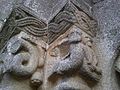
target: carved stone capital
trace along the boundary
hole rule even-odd
[[[1,75],[6,72],[10,72],[8,73],[16,78],[13,79],[17,80],[19,77],[20,79],[24,77],[25,80],[29,80],[32,87],[37,89],[41,88],[43,90],[60,90],[69,89],[67,90],[73,89],[77,90],[82,89],[91,90],[92,88],[89,84],[94,82],[95,81],[99,81],[101,77],[101,71],[98,67],[98,63],[99,61],[95,52],[93,37],[95,37],[96,33],[97,22],[96,21],[91,15],[91,7],[86,4],[85,2],[81,1],[80,1],[81,3],[77,3],[75,2],[79,2],[76,0],[69,0],[53,18],[47,23],[41,19],[38,18],[34,13],[34,11],[27,7],[23,5],[17,5],[13,10],[2,31],[10,32],[10,35],[8,35],[7,39],[2,43],[3,49],[0,56],[2,65],[1,64],[0,73]],[[84,5],[84,7],[89,7],[87,10],[82,8],[81,5],[82,2]]]

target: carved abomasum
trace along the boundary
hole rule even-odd
[[[88,81],[92,82],[97,81],[99,81],[101,76],[101,71],[98,67],[98,59],[94,50],[95,49],[93,44],[94,44],[92,39],[95,35],[96,25],[96,21],[73,2],[69,1],[59,12],[51,21],[49,21],[48,25],[42,20],[38,19],[36,15],[33,14],[32,10],[24,6],[16,6],[13,10],[9,18],[6,23],[7,23],[3,28],[3,32],[11,30],[13,33],[10,34],[7,38],[6,42],[1,43],[4,47],[0,55],[1,61],[0,60],[1,66],[0,70],[1,77],[4,73],[8,72],[12,75],[18,78],[22,78],[24,77],[28,79],[31,78],[30,80],[30,84],[38,88],[39,86],[43,85],[43,90],[47,90],[48,88],[51,90],[91,90],[92,86],[91,88],[88,84]],[[56,62],[51,64],[53,68],[49,67],[48,63],[53,61],[56,60]],[[55,86],[52,80],[56,77],[60,78],[57,80],[55,80],[56,83]],[[49,83],[54,86],[49,87]],[[49,71],[47,70],[52,69]],[[45,81],[42,80],[44,79]]]

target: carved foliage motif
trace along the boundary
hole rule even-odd
[[[81,89],[80,83],[84,88],[87,88],[84,90],[91,90],[91,87],[81,83],[82,82],[86,83],[81,78],[85,78],[91,81],[99,81],[101,76],[101,70],[99,70],[98,65],[98,60],[95,53],[92,39],[95,34],[96,25],[96,21],[90,16],[81,10],[80,7],[76,7],[72,2],[68,2],[54,18],[47,25],[43,20],[39,20],[33,13],[30,9],[24,6],[16,6],[13,10],[7,22],[8,23],[11,25],[8,26],[6,25],[3,29],[3,31],[8,30],[12,30],[13,32],[18,31],[17,33],[11,35],[8,39],[11,38],[11,39],[7,41],[6,45],[0,56],[1,58],[1,63],[3,63],[1,67],[1,74],[6,73],[4,72],[9,72],[13,75],[20,78],[22,77],[26,77],[27,78],[31,77],[30,82],[32,85],[38,88],[41,85],[45,86],[43,85],[47,84],[43,80],[44,77],[49,83],[52,83],[52,79],[55,77],[60,77],[60,84],[56,79],[56,82],[58,82],[54,88],[48,89],[53,90],[69,90],[73,89],[77,90]],[[51,64],[53,68],[50,68],[51,70],[49,74],[44,72],[48,72],[47,71],[49,67],[48,62],[52,62],[52,58],[56,60],[56,62]],[[12,23],[13,22],[15,24],[10,24],[10,22]],[[10,57],[5,57],[8,56]],[[73,81],[75,82],[70,82]]]

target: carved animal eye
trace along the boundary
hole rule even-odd
[[[28,63],[28,61],[24,61],[23,60],[22,65],[26,66]]]

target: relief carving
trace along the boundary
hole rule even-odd
[[[12,59],[13,63],[13,66],[12,64],[11,70],[15,75],[22,76],[28,76],[33,74],[36,69],[38,65],[38,61],[39,59],[38,55],[38,51],[36,47],[32,45],[28,42],[21,38],[16,38],[15,36],[14,40],[12,37],[8,44],[7,49],[7,51],[8,53],[13,55],[13,61]]]
[[[84,12],[76,10],[75,15],[77,19],[77,24],[76,25],[82,30],[91,36],[95,37],[94,36],[96,35],[97,23],[96,21],[84,13]]]
[[[31,77],[31,84],[34,86],[40,86],[42,84],[43,80],[43,69],[42,71],[44,64],[44,57],[43,59],[44,50],[42,48],[38,48],[34,42],[34,44],[24,39],[26,38],[23,37],[21,37],[21,34],[17,35],[11,38],[8,43],[7,48],[6,54],[10,55],[12,57],[10,58],[5,58],[9,60],[6,61],[10,63],[6,65],[11,65],[5,70],[9,70],[9,73],[10,71],[12,75],[14,75],[19,78]],[[23,34],[25,33],[22,33],[22,35],[24,36]],[[38,53],[43,52],[40,54]]]
[[[82,78],[80,77],[82,76],[88,80],[95,81],[99,81],[101,77],[101,72],[97,65],[98,63],[98,61],[95,55],[95,53],[93,49],[92,50],[93,44],[90,37],[89,39],[89,35],[86,34],[81,32],[79,28],[76,29],[78,30],[74,30],[71,32],[70,33],[66,39],[64,39],[61,45],[64,43],[68,43],[70,45],[69,48],[68,53],[63,57],[59,59],[61,60],[56,61],[56,62],[53,66],[52,72],[48,79],[51,80],[56,76],[61,77],[61,80],[59,82],[57,88],[59,88],[54,90],[56,90],[63,89],[61,90],[68,89],[68,90],[73,89],[78,90],[83,88],[82,86],[84,86],[85,88],[89,88],[84,90],[89,90],[91,89],[85,85],[80,82],[79,83],[80,78],[79,80],[78,77]],[[78,85],[81,83],[82,87]],[[75,25],[74,27],[76,27]],[[60,47],[59,45],[58,47]],[[73,82],[74,80],[74,84]],[[77,76],[77,79],[76,78]]]
[[[85,34],[81,35],[83,36],[83,42],[84,46],[85,56],[83,62],[83,66],[79,69],[81,69],[80,72],[84,75],[88,77],[88,79],[94,80],[95,81],[99,81],[101,77],[101,71],[98,67],[98,62],[94,49],[93,42],[90,36]]]
[[[48,27],[48,31],[49,43],[48,41],[49,44],[53,42],[54,40],[58,38],[58,36],[60,36],[62,34],[72,26],[70,25],[73,25],[76,21],[76,19],[73,13],[67,10],[64,10],[60,12],[59,11],[58,15],[56,15],[52,22],[49,23]]]
[[[92,85],[91,87],[90,83],[98,82],[100,80],[101,76],[101,71],[98,67],[98,59],[94,49],[94,41],[92,40],[95,35],[96,29],[96,22],[92,17],[75,5],[70,1],[69,1],[53,19],[47,24],[44,21],[39,19],[34,15],[32,10],[24,6],[16,6],[13,10],[10,16],[9,21],[14,22],[14,26],[13,24],[4,30],[8,29],[12,29],[14,33],[14,31],[18,30],[20,32],[18,32],[13,35],[12,33],[9,39],[11,40],[8,40],[5,47],[0,56],[1,60],[0,62],[1,66],[0,71],[2,77],[4,73],[9,72],[11,76],[12,75],[18,78],[22,78],[25,77],[30,80],[30,85],[37,88],[37,90],[41,90],[40,85],[42,88],[42,90],[92,90]]]
[[[42,39],[46,40],[46,28],[45,30],[46,25],[44,22],[44,21],[38,19],[33,15],[26,10],[26,7],[22,6],[15,8],[11,14],[11,16],[10,20],[13,19],[15,23],[15,30],[19,30],[20,31],[19,34],[16,35],[11,38],[7,43],[5,47],[5,48],[4,52],[0,55],[1,57],[1,63],[2,61],[2,60],[7,62],[8,63],[3,63],[3,67],[1,69],[1,74],[8,72],[9,72],[13,75],[18,78],[25,78],[31,77],[31,78],[30,82],[32,86],[34,86],[39,87],[43,82],[43,75],[44,57],[45,51],[44,49],[46,46],[43,47],[43,45],[38,45],[38,40],[39,42],[41,41],[39,37],[43,37]],[[5,57],[8,56],[9,54],[9,57]],[[44,37],[45,35],[45,39]],[[24,11],[25,10],[27,11]]]

